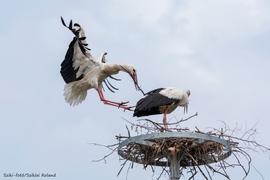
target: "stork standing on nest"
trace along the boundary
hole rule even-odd
[[[99,96],[101,101],[105,104],[122,108],[125,110],[130,110],[131,106],[127,106],[127,102],[116,102],[107,100],[104,96],[102,90],[102,82],[105,82],[107,86],[112,92],[113,90],[109,88],[109,84],[113,88],[117,90],[118,89],[114,87],[108,82],[106,78],[118,73],[120,71],[128,73],[134,81],[135,87],[137,90],[141,90],[138,84],[137,76],[135,67],[133,65],[125,64],[114,64],[106,63],[105,55],[108,53],[103,53],[99,55],[96,59],[91,55],[90,50],[86,41],[85,33],[83,29],[80,25],[76,23],[73,26],[71,20],[68,27],[61,16],[61,20],[64,26],[71,30],[75,36],[70,44],[66,54],[64,60],[61,64],[61,68],[60,72],[63,78],[66,83],[64,90],[64,94],[66,102],[73,106],[78,104],[82,102],[86,98],[87,94],[87,90],[93,88],[97,90]]]
[[[166,88],[159,88],[146,93],[146,96],[138,101],[135,108],[133,116],[139,117],[159,114],[163,114],[163,121],[166,131],[168,128],[167,122],[166,118],[166,115],[172,112],[179,106],[185,107],[184,108],[184,112],[185,114],[188,110],[189,99],[188,98],[190,94],[190,90],[183,90],[173,87],[168,87]]]

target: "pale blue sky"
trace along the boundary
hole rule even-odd
[[[86,100],[78,106],[70,107],[65,101],[63,95],[64,82],[59,72],[60,66],[73,35],[60,21],[61,15],[68,23],[70,19],[80,24],[85,29],[88,42],[94,56],[104,51],[109,52],[106,57],[109,62],[128,63],[137,67],[139,83],[145,92],[160,87],[175,86],[183,89],[189,88],[191,92],[189,110],[189,114],[183,115],[183,109],[179,108],[167,117],[171,119],[188,117],[198,111],[199,115],[183,125],[192,129],[196,126],[203,130],[208,127],[222,127],[220,120],[224,121],[231,127],[240,126],[249,128],[257,123],[258,134],[255,139],[266,146],[270,147],[269,134],[270,82],[270,60],[270,3],[266,0],[208,0],[204,1],[192,0],[187,1],[163,0],[134,0],[124,1],[116,0],[94,1],[36,1],[32,0],[0,2],[1,42],[0,46],[1,58],[0,65],[1,69],[0,74],[2,78],[0,91],[1,97],[0,130],[0,180],[4,173],[57,173],[57,180],[90,179],[109,179],[113,180],[126,179],[152,179],[152,169],[143,170],[142,165],[137,165],[127,173],[127,167],[116,177],[121,165],[116,154],[110,157],[106,164],[91,162],[102,157],[109,152],[101,147],[94,147],[87,143],[116,144],[115,135],[126,133],[124,118],[136,123],[137,118],[132,118],[132,113],[101,104],[96,90],[89,91]],[[121,73],[117,77],[123,80],[113,84],[121,90],[113,94],[107,90],[104,94],[108,99],[120,101],[128,100],[134,105],[143,95],[135,90],[133,83],[128,75]],[[253,159],[253,164],[265,179],[269,179],[269,154],[249,152]],[[243,175],[241,169],[234,169],[230,172],[232,179],[238,180]],[[260,179],[260,175],[252,168],[248,180]],[[162,114],[150,118],[155,121],[162,121]],[[218,175],[212,179],[221,179]]]

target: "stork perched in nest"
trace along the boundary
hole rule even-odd
[[[139,117],[153,115],[159,114],[163,114],[163,121],[166,131],[168,128],[167,122],[166,118],[166,115],[172,112],[179,106],[185,107],[184,108],[184,112],[185,114],[188,110],[189,99],[188,98],[190,94],[190,90],[183,90],[173,87],[169,87],[165,88],[159,88],[146,93],[146,96],[138,101],[135,108],[133,116]]]
[[[85,33],[83,29],[80,25],[76,23],[73,26],[72,19],[67,27],[62,17],[61,18],[62,24],[70,30],[72,31],[75,36],[70,44],[66,54],[65,58],[61,64],[61,68],[60,72],[63,78],[66,83],[64,90],[64,94],[66,102],[73,106],[78,104],[82,102],[86,98],[88,90],[93,88],[97,90],[99,96],[101,101],[105,104],[122,108],[125,110],[130,110],[131,106],[127,106],[127,102],[116,102],[107,100],[104,96],[102,90],[102,82],[104,82],[109,89],[113,91],[109,86],[110,85],[113,89],[118,90],[108,82],[106,78],[110,77],[116,80],[120,80],[110,76],[116,74],[120,71],[128,73],[134,81],[135,87],[137,90],[141,90],[138,84],[137,76],[135,67],[133,65],[125,64],[111,64],[106,62],[105,55],[108,53],[101,53],[96,59],[91,55],[90,50],[86,41]]]

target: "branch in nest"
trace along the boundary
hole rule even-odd
[[[165,173],[169,174],[168,168],[164,161],[168,154],[175,154],[180,150],[185,152],[185,157],[181,161],[182,170],[186,170],[190,175],[189,179],[194,179],[196,175],[201,174],[206,179],[212,179],[214,174],[218,174],[229,179],[230,179],[227,169],[238,167],[244,172],[244,178],[246,178],[250,172],[250,168],[252,159],[246,150],[253,150],[257,148],[264,152],[270,152],[270,148],[264,146],[256,141],[254,137],[257,131],[254,125],[251,129],[245,129],[244,133],[239,138],[235,134],[243,131],[237,126],[231,129],[224,121],[222,129],[211,128],[207,128],[207,132],[202,131],[197,127],[195,125],[195,132],[211,136],[215,136],[226,140],[229,142],[235,162],[233,163],[230,161],[221,158],[223,154],[229,152],[229,148],[221,144],[211,141],[206,141],[202,143],[197,139],[187,138],[159,138],[148,140],[152,145],[149,146],[132,143],[121,149],[126,155],[124,163],[121,166],[121,168],[117,175],[119,175],[129,160],[132,166],[134,162],[142,163],[144,168],[149,167],[149,166],[154,170],[153,165],[162,165],[163,171],[158,175],[158,179]],[[164,131],[163,124],[161,123],[157,123],[149,119],[144,119],[138,120],[139,124],[133,123],[125,119],[125,121],[131,124],[131,131],[134,126],[135,128],[135,132],[138,132],[146,129],[147,133],[160,132]],[[98,162],[104,160],[106,163],[106,158],[117,150],[113,147],[119,144],[116,144],[107,146],[96,144],[93,145],[103,146],[112,151],[101,159],[94,162]],[[123,139],[127,139],[131,137],[128,127],[126,126],[128,136],[117,135],[116,137],[119,142]],[[197,113],[187,118],[173,123],[168,124],[172,126],[188,120],[199,114]],[[181,129],[177,128],[170,128],[171,131],[175,130],[190,131],[189,128],[185,128]],[[202,165],[204,162],[209,164]],[[213,164],[207,162],[210,160]],[[239,146],[245,144],[241,147]]]
[[[164,131],[164,127],[163,126],[162,127],[163,123],[158,123],[151,121],[153,120],[147,119],[141,119],[137,121],[146,121],[151,123],[158,129],[162,132]],[[149,129],[149,128],[148,127],[148,129]]]
[[[117,144],[109,145],[103,145],[95,143],[89,143],[87,144],[91,144],[95,146],[99,146],[107,148],[110,150],[111,150],[111,152],[103,157],[103,158],[96,160],[92,160],[92,162],[97,162],[104,161],[104,163],[107,163],[106,158],[113,154],[113,153],[119,148],[114,146],[118,146],[118,142]],[[111,148],[114,147],[116,148]]]
[[[172,123],[168,123],[168,125],[173,125],[181,123],[187,121],[192,118],[196,116],[198,116],[198,112],[195,113],[195,114],[185,119],[182,119],[176,122]]]
[[[153,121],[149,119],[141,119],[137,121],[145,121],[149,122],[157,129],[161,132],[164,132],[165,131],[164,124],[162,123],[158,123]],[[185,119],[182,119],[176,122],[172,123],[168,123],[168,125],[174,125],[187,121],[196,116],[198,116],[198,112],[193,115]],[[187,128],[169,128],[168,131],[176,130],[179,131],[189,131],[189,129]],[[151,128],[147,127],[144,127],[144,128],[149,130]]]

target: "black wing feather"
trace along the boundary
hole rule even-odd
[[[68,48],[64,61],[61,64],[61,68],[60,72],[65,82],[67,83],[75,81],[80,80],[83,78],[83,75],[77,78],[76,75],[78,71],[78,69],[74,69],[73,66],[73,59],[74,49],[74,45],[78,40],[79,47],[81,51],[85,56],[88,49],[90,51],[91,49],[87,47],[88,45],[87,43],[83,43],[81,42],[87,38],[85,37],[78,37],[79,33],[80,30],[74,32],[72,29],[73,24],[72,19],[70,22],[68,27],[61,16],[61,21],[63,25],[72,31],[75,36],[69,46],[69,50]],[[114,92],[114,90],[119,90],[111,84],[108,80],[109,79],[105,79],[104,82],[107,88],[112,92]],[[108,76],[111,78],[115,80],[119,81],[120,79],[115,78],[111,76]],[[80,27],[80,25],[76,23],[73,25],[76,26]]]
[[[80,69],[74,69],[73,64],[74,45],[76,43],[77,39],[78,38],[74,37],[72,42],[70,43],[69,47],[65,56],[65,58],[61,64],[61,68],[60,72],[65,82],[67,83],[79,80],[83,78],[83,75],[77,78],[76,76],[77,72]]]
[[[61,16],[61,21],[64,26],[67,27],[62,17]]]
[[[115,91],[111,89],[107,83],[109,83],[110,84],[108,80],[106,79],[102,82],[105,83],[106,87],[112,92],[115,93]],[[104,91],[105,91],[104,87],[103,90]],[[102,87],[103,87],[103,86],[102,85]]]
[[[137,116],[137,117],[150,115],[159,114],[160,114],[159,109],[160,106],[166,106],[179,103],[181,99],[177,99],[169,98],[165,96],[160,94],[159,92],[165,88],[159,88],[146,93],[146,96],[138,101],[135,108],[133,116]]]
[[[69,24],[69,27],[68,27],[72,32],[72,23],[73,25],[72,21],[72,19]]]

